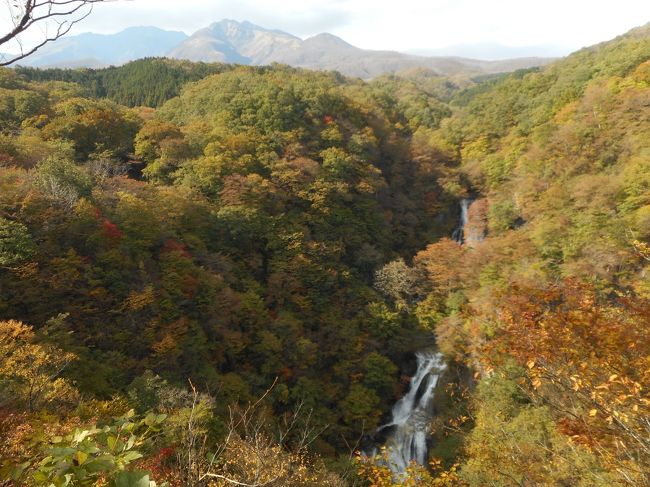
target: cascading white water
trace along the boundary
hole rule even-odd
[[[381,434],[384,430],[388,430],[385,443],[388,455],[387,459],[388,465],[394,473],[398,475],[405,472],[410,463],[414,461],[423,466],[427,460],[427,439],[431,416],[431,403],[440,377],[446,369],[446,364],[441,353],[433,351],[416,351],[417,369],[411,380],[408,392],[394,406],[392,410],[392,421],[378,428],[377,433]],[[461,212],[459,225],[453,233],[451,238],[460,244],[465,243],[465,230],[469,220],[469,208],[474,200],[468,199],[461,199]],[[363,453],[374,457],[377,453],[377,447]]]
[[[430,351],[416,352],[417,366],[416,374],[412,377],[408,392],[394,406],[392,410],[392,422],[380,427],[378,431],[391,428],[391,432],[387,437],[386,443],[389,467],[396,473],[403,473],[412,461],[422,465],[426,463],[427,457],[427,436],[431,418],[430,407],[439,378],[446,368],[442,353]]]
[[[469,208],[473,200],[467,199],[462,199],[460,204],[461,208],[461,215],[459,225],[454,231],[452,235],[453,240],[459,243],[464,243],[465,237],[465,228],[469,220]]]

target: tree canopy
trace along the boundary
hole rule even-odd
[[[425,72],[383,77],[369,82],[281,66],[247,67],[148,59],[105,70],[0,70],[0,456],[0,477],[16,485],[95,485],[100,478],[111,485],[500,485],[644,485],[648,483],[650,202],[649,155],[650,38],[647,26],[542,68],[459,85]],[[383,461],[354,455],[406,390],[414,368],[412,352],[435,343],[451,365],[435,393],[429,466],[413,466],[398,480]],[[462,198],[468,211],[464,242],[450,238],[458,225]]]

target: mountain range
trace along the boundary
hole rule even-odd
[[[153,27],[130,27],[118,33],[109,35],[90,33],[86,33],[75,36],[64,37],[44,47],[33,55],[18,63],[25,65],[37,67],[68,67],[72,68],[83,67],[98,68],[113,65],[120,65],[139,58],[164,56],[189,37],[185,33],[177,31],[169,31]]]
[[[527,57],[498,61],[485,61],[466,58],[445,56],[432,57],[407,54],[394,51],[380,51],[360,49],[331,34],[323,33],[304,40],[283,31],[267,29],[246,21],[242,22],[227,19],[212,24],[188,37],[185,33],[165,30],[154,27],[133,27],[112,35],[106,35],[89,33],[63,38],[46,46],[20,64],[37,67],[95,68],[121,64],[144,57],[167,57],[194,61],[234,63],[249,65],[265,65],[276,63],[317,70],[336,70],[346,75],[368,79],[383,74],[397,72],[415,68],[426,68],[443,75],[452,76],[461,73],[475,75],[505,72],[548,64],[552,58]]]

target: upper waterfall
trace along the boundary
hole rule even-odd
[[[471,247],[485,239],[487,232],[487,217],[488,207],[486,198],[476,199],[471,199],[465,198],[460,201],[460,215],[459,224],[452,234],[452,239],[460,244],[467,245]]]
[[[461,210],[461,214],[460,218],[459,225],[454,231],[452,235],[452,239],[459,243],[464,243],[465,239],[465,229],[469,221],[469,208],[473,200],[467,199],[462,199],[460,204]]]

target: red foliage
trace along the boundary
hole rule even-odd
[[[323,119],[323,122],[328,125],[334,123],[334,117],[330,115],[325,115]]]
[[[102,223],[102,232],[104,236],[110,240],[114,240],[116,241],[121,239],[124,235],[122,231],[115,224],[111,222],[107,219],[104,219]]]
[[[284,367],[280,369],[280,374],[286,379],[290,379],[294,374],[292,369],[288,367]]]
[[[195,296],[200,284],[198,279],[193,276],[187,276],[183,279],[182,284],[183,294],[187,299],[191,299]]]
[[[175,447],[166,447],[161,449],[154,455],[142,460],[139,464],[139,467],[150,472],[153,478],[157,481],[163,481],[174,487],[181,487],[182,484],[180,479],[178,479],[177,474],[171,466],[173,460],[173,456],[176,452]]]
[[[186,258],[191,258],[191,254],[187,250],[185,244],[179,242],[173,239],[167,239],[164,243],[161,250],[161,254],[175,253],[179,253],[181,255]]]

